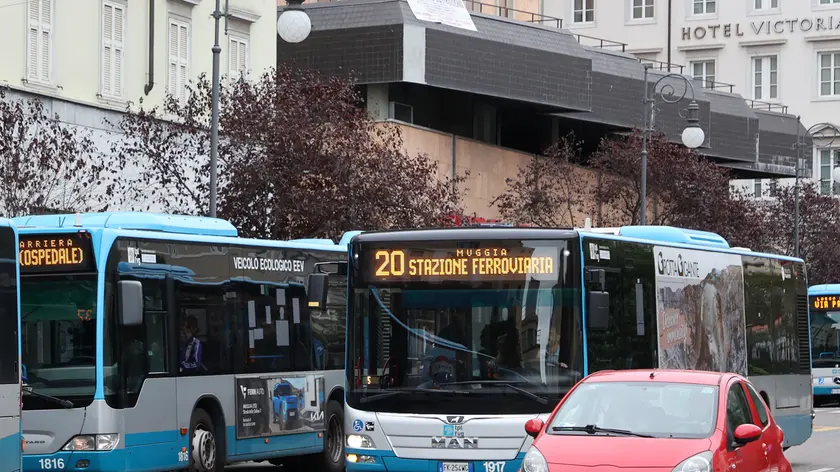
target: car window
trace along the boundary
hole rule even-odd
[[[730,434],[733,434],[735,429],[742,424],[752,424],[753,420],[751,410],[745,394],[740,382],[735,382],[730,388],[727,398],[727,424]]]
[[[766,427],[769,422],[769,416],[767,410],[764,405],[760,396],[756,393],[754,388],[751,384],[747,384],[747,390],[757,410],[762,427]]]

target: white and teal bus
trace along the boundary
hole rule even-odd
[[[326,277],[346,270],[346,245],[326,240],[269,241],[240,238],[232,224],[220,219],[139,213],[25,216],[15,220],[20,233],[22,355],[28,391],[23,400],[24,471],[59,470],[86,471],[161,471],[166,470],[221,471],[226,464],[244,461],[267,461],[327,472],[343,470],[343,384],[346,277]]]
[[[14,226],[7,220],[0,219],[0,471],[19,471],[21,466],[22,443],[21,438],[21,382],[19,364],[20,359],[19,342],[19,280],[17,263],[18,243],[17,233]]]
[[[809,287],[809,300],[813,388],[814,402],[816,406],[831,402],[840,402],[840,284],[822,284]]]
[[[764,398],[785,434],[785,448],[806,442],[812,429],[806,269],[803,260],[733,248],[717,234],[666,227],[649,226],[608,229],[467,228],[360,233],[349,245],[345,429],[347,471],[435,470],[445,472],[517,472],[531,444],[523,426],[531,417],[546,420],[554,406],[578,380],[589,373],[611,369],[669,368],[736,372],[748,376],[756,387],[750,395]]]

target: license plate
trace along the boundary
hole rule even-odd
[[[461,463],[445,462],[441,462],[439,468],[439,472],[472,472],[472,463]]]
[[[296,414],[296,412],[292,411],[288,414],[291,416],[295,416]]]
[[[840,394],[840,388],[836,389],[831,389],[831,394]]]

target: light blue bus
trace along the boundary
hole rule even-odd
[[[732,371],[748,375],[754,386],[736,384],[727,395],[750,396],[762,412],[768,407],[785,433],[784,448],[804,443],[812,432],[807,286],[803,260],[733,248],[719,235],[670,227],[632,226],[618,228],[552,229],[486,227],[360,233],[349,244],[345,428],[348,471],[415,470],[449,472],[506,472],[547,470],[547,465],[523,428],[532,417],[546,420],[558,401],[584,376],[600,370],[658,368]],[[656,435],[702,434],[705,427],[670,398],[649,397],[650,407],[663,412],[663,428]],[[768,426],[765,413],[760,426]]]
[[[326,275],[346,270],[346,245],[326,240],[266,241],[241,238],[226,220],[147,213],[96,213],[22,217],[15,220],[20,232],[22,359],[32,393],[23,398],[24,471],[59,470],[88,471],[157,471],[170,470],[221,471],[226,464],[244,461],[266,461],[326,471],[343,470],[343,383],[346,277],[332,277],[330,286]],[[296,398],[295,421],[274,422],[272,399],[275,385],[287,386],[285,393]]]
[[[822,284],[809,287],[810,328],[812,351],[812,375],[814,402],[816,407],[827,403],[840,401],[840,284]]]
[[[17,265],[18,237],[14,226],[8,220],[0,219],[0,471],[19,471],[21,466],[22,443],[21,438],[21,382],[19,366],[20,357],[19,344],[19,278]]]

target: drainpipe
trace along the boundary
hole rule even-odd
[[[667,23],[667,68],[668,72],[671,72],[671,67],[672,59],[671,55],[672,45],[671,43],[672,39],[672,0],[668,0],[668,10],[667,14],[668,18]]]
[[[154,33],[155,25],[155,4],[156,0],[148,0],[149,4],[149,24],[148,28],[149,30],[148,59],[148,81],[144,88],[144,93],[147,97],[154,86],[154,55],[155,37]]]

